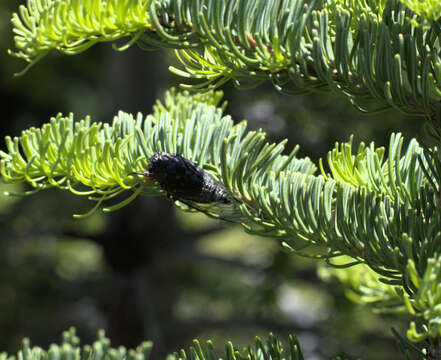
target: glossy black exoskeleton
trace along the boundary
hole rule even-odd
[[[191,161],[177,154],[173,154],[158,152],[153,155],[149,160],[148,167],[148,175],[158,182],[163,190],[167,191],[169,197],[178,200],[180,199],[192,201],[199,203],[210,203],[215,202],[230,203],[229,193],[225,186],[216,180],[209,174]]]
[[[162,189],[167,192],[167,196],[172,199],[179,201],[194,209],[207,213],[215,214],[221,218],[228,221],[240,222],[241,214],[238,207],[243,202],[236,197],[220,182],[216,180],[207,172],[191,161],[178,154],[174,154],[158,152],[149,158],[147,172],[138,172],[137,174],[151,178],[157,181]]]

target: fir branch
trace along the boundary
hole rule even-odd
[[[267,143],[263,131],[246,131],[245,121],[234,125],[230,117],[222,115],[222,109],[206,102],[210,95],[192,97],[185,93],[168,92],[165,105],[157,104],[152,114],[145,118],[140,114],[136,117],[120,112],[111,125],[91,122],[90,118],[75,123],[72,115],[65,117],[59,115],[41,128],[25,130],[20,137],[6,139],[8,152],[1,152],[0,172],[7,183],[26,182],[37,191],[51,187],[55,187],[88,197],[98,203],[93,210],[128,189],[133,194],[121,202],[106,208],[107,212],[126,205],[139,195],[164,195],[163,190],[154,181],[133,176],[133,171],[142,171],[146,166],[149,158],[156,152],[178,153],[205,168],[244,203],[240,206],[246,231],[283,240],[285,248],[307,257],[317,251],[308,252],[307,247],[313,245],[323,249],[320,256],[331,261],[334,256],[347,254],[357,262],[364,262],[391,283],[402,285],[412,294],[414,286],[404,274],[410,261],[414,262],[419,274],[423,274],[429,259],[441,253],[440,222],[437,210],[437,190],[432,186],[434,175],[421,156],[423,151],[413,139],[406,150],[402,150],[403,139],[398,135],[392,135],[387,158],[383,148],[361,145],[356,153],[352,154],[351,141],[332,150],[328,157],[331,174],[327,174],[315,175],[316,168],[308,158],[296,159],[297,147],[288,155],[283,154],[286,141],[276,144]],[[221,96],[217,94],[210,101],[218,104]],[[214,208],[209,215],[220,216]]]
[[[225,355],[220,358],[216,355],[212,341],[207,341],[205,349],[203,348],[198,340],[194,340],[192,345],[187,352],[184,350],[177,352],[170,356],[170,360],[185,360],[189,359],[196,360],[212,360],[216,359],[235,360],[253,360],[276,359],[299,360],[304,360],[304,358],[300,345],[296,336],[292,335],[289,336],[289,346],[287,351],[284,350],[281,343],[273,334],[269,334],[268,341],[264,342],[258,337],[256,337],[254,347],[250,346],[244,348],[242,352],[235,348],[231,342],[228,342],[225,347]]]
[[[98,332],[97,340],[91,345],[80,345],[80,340],[76,334],[75,328],[72,328],[68,331],[63,332],[61,345],[52,344],[48,350],[44,350],[37,346],[31,347],[29,339],[24,339],[21,348],[17,354],[17,359],[38,360],[60,360],[64,359],[95,360],[105,359],[114,360],[149,360],[153,345],[153,343],[149,341],[144,342],[135,349],[127,349],[121,345],[117,348],[112,348],[110,341],[102,330]],[[294,334],[289,336],[289,345],[286,352],[281,343],[271,332],[265,342],[257,336],[253,346],[245,347],[242,352],[236,349],[230,341],[225,345],[225,354],[221,359],[216,355],[212,341],[207,341],[205,350],[197,339],[193,341],[193,345],[189,347],[188,352],[183,349],[167,357],[167,359],[184,360],[184,359],[203,360],[225,359],[226,360],[255,360],[274,359],[303,360],[304,358],[297,338]],[[0,360],[14,360],[15,356],[9,356],[5,353],[0,353]]]
[[[49,51],[55,49],[60,50],[66,54],[79,54],[98,42],[115,40],[124,37],[131,36],[136,40],[142,32],[153,26],[147,11],[151,1],[147,0],[132,1],[128,0],[115,0],[105,1],[99,0],[77,1],[41,0],[28,0],[27,6],[20,5],[19,14],[14,13],[11,20],[15,37],[15,43],[18,50],[14,52],[10,51],[11,55],[24,59],[32,65]]]
[[[144,342],[135,349],[127,349],[122,346],[115,348],[111,348],[110,340],[105,337],[104,331],[98,331],[97,340],[91,345],[80,346],[80,340],[77,336],[74,327],[69,330],[62,333],[62,341],[60,345],[52,344],[48,350],[44,350],[37,346],[32,347],[28,338],[23,340],[21,349],[17,352],[17,357],[13,356],[9,356],[5,353],[0,353],[0,360],[7,360],[21,359],[34,360],[60,360],[65,359],[94,360],[106,359],[113,360],[149,360],[151,351],[153,346],[152,342]]]
[[[315,89],[327,88],[345,94],[361,111],[372,112],[393,106],[408,113],[436,116],[441,96],[441,65],[437,48],[440,34],[437,23],[424,27],[414,26],[417,16],[397,0],[343,1],[327,1],[321,9],[318,1],[289,0],[253,2],[241,0],[227,0],[220,2],[209,0],[160,1],[156,0],[131,1],[67,0],[29,0],[27,7],[20,7],[20,16],[14,13],[13,20],[17,51],[12,53],[33,64],[53,48],[67,54],[77,54],[98,42],[109,41],[128,36],[132,37],[128,44],[136,43],[149,49],[168,47],[175,48],[177,56],[184,66],[180,69],[171,68],[175,73],[189,79],[198,79],[203,82],[191,88],[216,87],[231,79],[239,87],[270,80],[278,91],[289,94],[296,94]]]
[[[407,292],[401,285],[387,284],[379,279],[376,273],[365,265],[359,265],[344,269],[338,269],[321,266],[318,272],[321,278],[328,281],[332,278],[336,278],[344,284],[346,296],[353,301],[371,305],[377,313],[409,314],[423,322],[423,326],[418,330],[415,320],[411,322],[407,333],[408,339],[416,343],[429,339],[438,339],[441,335],[441,310],[439,305],[441,301],[441,255],[436,255],[428,259],[425,269],[417,269],[416,265],[413,260],[408,260],[404,275],[406,279],[406,284],[409,288]],[[349,260],[341,258],[337,262],[342,263]]]

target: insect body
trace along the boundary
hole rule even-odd
[[[194,163],[186,159],[180,155],[157,152],[149,159],[148,170],[148,175],[157,181],[164,190],[168,193],[169,197],[179,200],[179,199],[193,201],[199,203],[210,203],[214,202],[229,203],[228,192],[224,185],[217,181],[209,174]]]
[[[168,197],[181,202],[192,208],[206,213],[212,216],[214,215],[228,221],[241,222],[242,215],[239,209],[239,207],[243,202],[232,194],[223,184],[216,180],[208,173],[191,161],[178,154],[174,154],[159,152],[149,158],[147,171],[142,173],[135,173],[152,178],[157,181],[162,189],[166,191]]]

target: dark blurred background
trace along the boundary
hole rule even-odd
[[[350,358],[395,359],[395,346],[390,331],[391,325],[403,330],[404,324],[394,318],[375,315],[368,309],[349,302],[338,284],[321,282],[316,275],[317,262],[282,253],[276,240],[248,236],[238,227],[227,227],[202,215],[178,212],[167,199],[140,199],[115,213],[105,215],[99,212],[84,220],[74,220],[71,214],[87,212],[93,205],[87,199],[57,190],[48,190],[26,198],[0,196],[0,351],[15,353],[23,337],[29,336],[34,344],[45,347],[60,340],[60,332],[74,325],[84,344],[92,342],[98,329],[104,329],[114,345],[135,346],[147,338],[154,341],[154,359],[189,345],[193,338],[212,339],[220,352],[228,339],[241,346],[251,343],[256,335],[265,337],[270,331],[284,339],[288,333],[297,333],[308,359],[324,359],[335,353]],[[23,69],[24,62],[6,55],[6,50],[13,47],[10,16],[18,7],[17,0],[1,0],[0,5],[0,43],[3,54],[0,58],[0,98],[2,113],[0,136],[15,136],[30,126],[40,126],[57,113],[73,112],[77,120],[88,114],[96,121],[111,122],[117,111],[148,114],[155,100],[162,97],[164,91],[182,80],[168,73],[167,66],[175,61],[171,52],[143,52],[135,46],[122,53],[113,51],[110,44],[100,44],[78,56],[49,55],[22,77],[14,78],[12,74]],[[333,147],[335,141],[347,141],[351,133],[356,135],[355,140],[387,145],[391,132],[402,132],[407,139],[421,136],[422,118],[406,117],[393,110],[374,116],[366,116],[358,112],[341,96],[323,93],[294,97],[279,95],[268,82],[253,90],[238,90],[230,85],[223,88],[229,104],[227,111],[237,121],[248,119],[251,128],[264,128],[274,141],[289,138],[289,147],[301,144],[301,156],[309,156],[315,161]],[[0,185],[0,191],[25,190],[26,186]]]

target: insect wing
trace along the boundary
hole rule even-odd
[[[206,203],[208,204],[194,202],[194,201],[186,199],[176,199],[180,202],[195,210],[202,212],[211,217],[223,220],[228,222],[239,223],[245,223],[250,224],[252,223],[250,219],[244,215],[240,209],[242,202],[238,199],[231,197],[231,203],[216,202]]]

